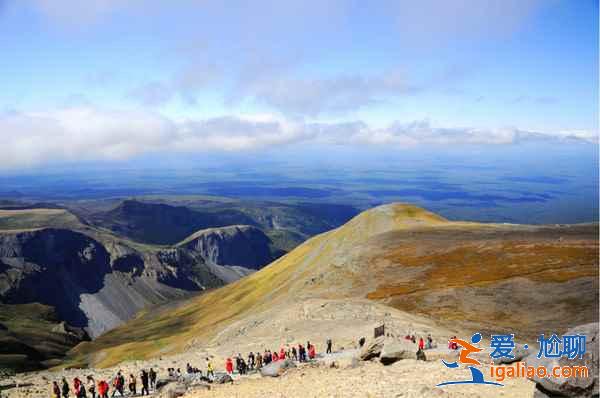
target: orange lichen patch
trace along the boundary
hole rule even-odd
[[[380,285],[366,296],[371,299],[381,299],[393,296],[443,288],[484,285],[515,277],[522,277],[542,282],[560,282],[583,276],[598,276],[598,248],[596,244],[567,244],[561,245],[541,243],[532,244],[512,241],[488,244],[485,248],[472,245],[466,245],[445,251],[419,256],[407,255],[410,250],[398,250],[386,256],[396,270],[393,275],[401,275],[401,267],[427,267],[417,281],[413,279]],[[377,270],[382,273],[387,270]]]

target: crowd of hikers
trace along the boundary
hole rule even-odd
[[[126,386],[130,396],[138,395],[138,379],[134,374],[130,374],[127,380],[120,370],[111,381],[103,379],[96,381],[92,375],[87,376],[85,382],[76,377],[72,380],[72,385],[63,377],[60,386],[57,381],[54,381],[52,387],[52,398],[67,398],[71,397],[80,398],[87,398],[88,396],[92,398],[109,398],[109,392],[111,392],[110,397],[121,396],[125,396]],[[149,371],[142,369],[139,375],[140,387],[139,391],[141,395],[150,395],[150,390],[156,388],[157,373],[151,367]]]
[[[426,339],[426,341],[422,338],[424,337],[419,337],[418,344],[418,350],[423,351],[421,350],[429,349],[433,348],[433,340],[431,335],[429,334]],[[412,343],[417,344],[417,339],[415,335],[406,334],[405,339],[408,340],[412,341]]]
[[[226,359],[225,366],[227,374],[234,374],[234,369],[241,375],[247,374],[248,370],[257,370],[273,362],[289,359],[296,361],[303,362],[316,358],[316,347],[308,341],[305,346],[301,344],[290,346],[281,347],[279,351],[273,349],[273,351],[265,349],[263,353],[259,352],[251,352],[245,357],[239,353],[233,359],[230,357]],[[331,352],[331,339],[327,340],[328,352]]]
[[[63,376],[61,384],[54,380],[52,387],[52,398],[67,398],[71,397],[80,398],[109,398],[109,391],[111,398],[117,396],[125,396],[126,388],[131,396],[138,395],[138,377],[131,373],[127,379],[120,370],[113,379],[108,381],[103,379],[96,382],[93,376],[87,376],[85,383],[77,377],[73,379],[71,385]],[[300,362],[306,362],[316,358],[316,346],[308,341],[306,345],[300,344],[281,347],[279,351],[265,349],[263,353],[259,352],[250,352],[247,356],[243,356],[239,353],[235,356],[227,358],[225,362],[225,372],[230,375],[236,372],[241,375],[245,375],[249,371],[258,370],[271,363],[288,359]],[[151,367],[149,371],[141,370],[139,377],[139,392],[141,396],[150,394],[150,390],[156,390],[157,372]],[[215,376],[214,366],[210,358],[206,358],[206,375],[200,369],[189,364],[186,365],[186,374],[191,375],[198,375],[203,379],[210,381],[214,380]],[[419,352],[433,348],[433,339],[429,334],[425,340],[422,336],[418,340],[418,346]],[[180,368],[167,368],[169,378],[178,378],[183,376]],[[333,343],[331,339],[326,339],[326,354],[332,353]],[[417,345],[417,339],[415,335],[406,334],[405,338]],[[366,338],[362,337],[358,342],[360,347],[364,346]],[[449,344],[450,349],[458,349],[457,348]]]

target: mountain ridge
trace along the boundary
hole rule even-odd
[[[539,226],[454,222],[412,205],[390,204],[373,208],[358,215],[342,226],[309,239],[298,247],[261,270],[234,283],[194,298],[165,313],[142,314],[127,324],[108,333],[92,343],[82,343],[70,352],[70,363],[77,365],[110,366],[123,360],[123,352],[136,352],[133,358],[147,359],[158,353],[180,352],[192,341],[212,342],[223,329],[235,323],[243,324],[242,329],[250,328],[253,317],[276,308],[284,309],[303,300],[370,299],[425,316],[431,311],[431,317],[440,323],[452,323],[461,328],[487,328],[510,307],[510,300],[500,298],[498,310],[484,307],[491,303],[488,290],[476,291],[468,284],[447,290],[447,286],[428,285],[427,270],[444,265],[444,253],[458,249],[460,261],[455,264],[457,273],[472,266],[469,258],[478,258],[480,251],[493,253],[478,265],[484,270],[508,269],[506,281],[512,286],[517,286],[523,278],[530,284],[518,300],[534,299],[533,304],[516,312],[520,317],[524,310],[534,314],[534,322],[522,326],[522,333],[528,337],[539,326],[561,329],[572,322],[597,318],[595,299],[597,295],[597,232],[593,226]],[[568,316],[563,320],[531,312],[546,308],[568,307],[572,294],[565,296],[567,300],[543,295],[549,287],[565,293],[576,286],[590,296],[580,303],[582,316]],[[529,278],[525,269],[508,267],[511,258],[523,252],[532,242],[553,250],[542,256],[537,252],[528,259],[533,267],[539,268],[545,278]],[[387,286],[396,280],[415,287],[425,282],[425,294],[413,297],[402,291],[390,291]],[[413,254],[413,264],[405,264],[393,251],[407,249]],[[554,278],[552,273],[557,263],[566,270],[573,266],[572,270]],[[473,308],[478,311],[473,323],[460,321]],[[428,252],[439,253],[439,263],[428,263]],[[469,302],[463,304],[457,299],[462,293],[469,294]],[[497,279],[490,281],[489,290],[502,285]],[[498,265],[494,259],[503,254],[507,261]],[[514,242],[513,246],[503,248],[498,242]],[[442,306],[447,312],[435,311],[441,301]],[[513,321],[518,325],[518,317],[506,317]],[[511,326],[504,322],[499,328],[505,329]]]

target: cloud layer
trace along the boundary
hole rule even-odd
[[[514,128],[492,129],[436,127],[426,121],[403,123],[397,122],[383,128],[377,128],[360,121],[341,123],[311,123],[267,115],[249,117],[227,116],[198,120],[176,121],[150,111],[116,111],[87,106],[66,108],[43,112],[13,112],[0,114],[0,139],[3,155],[0,159],[0,169],[11,169],[42,165],[48,163],[93,160],[127,159],[140,155],[158,152],[163,153],[192,153],[254,150],[298,143],[308,143],[359,146],[367,145],[403,148],[424,145],[515,145],[527,141],[560,142],[567,140],[598,143],[597,133],[588,131],[530,132]]]

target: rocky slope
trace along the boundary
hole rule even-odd
[[[108,366],[118,363],[135,352],[135,358],[144,359],[188,349],[195,344],[236,344],[237,339],[255,340],[255,334],[263,333],[273,339],[281,339],[281,334],[293,330],[293,324],[280,317],[308,300],[344,300],[369,299],[431,319],[435,324],[459,331],[512,331],[523,341],[542,331],[564,332],[568,327],[598,320],[598,244],[597,225],[559,226],[532,226],[451,222],[417,207],[393,203],[366,211],[339,228],[312,238],[269,266],[239,281],[165,310],[143,315],[89,343],[82,343],[70,352],[70,364]],[[315,322],[310,329],[311,334],[323,337],[343,327],[350,334],[357,336],[352,327],[342,323]],[[404,333],[411,328],[405,323],[396,328],[398,333]]]
[[[137,244],[80,224],[75,229],[47,228],[24,230],[0,230],[0,303],[11,309],[16,317],[20,316],[20,306],[38,303],[51,309],[56,322],[65,321],[67,326],[85,330],[81,338],[64,341],[62,353],[89,336],[94,338],[132,318],[142,309],[186,297],[196,292],[221,286],[248,274],[274,259],[269,238],[257,228],[249,226],[236,226],[199,231],[175,246],[161,247]],[[48,358],[57,356],[37,355],[33,351],[20,348],[41,343],[20,341],[4,349],[5,363],[10,362],[9,355],[25,353],[27,361],[17,361],[13,363],[28,362],[26,368],[41,364]],[[6,328],[5,338],[20,340],[21,333],[9,324]],[[28,322],[32,317],[53,318],[47,315],[36,314],[33,307],[21,321]],[[47,337],[46,329],[52,328],[43,323],[38,331],[41,337]]]
[[[271,249],[271,240],[258,228],[245,225],[237,225],[219,228],[212,228],[198,231],[179,243],[176,247],[194,252],[203,257],[205,261],[220,264],[234,265],[254,269],[259,269],[284,253],[276,249]]]
[[[58,364],[68,350],[82,341],[89,340],[89,337],[83,329],[70,327],[58,317],[55,310],[51,307],[35,303],[14,305],[0,304],[0,369],[12,369],[18,371],[26,371]]]

